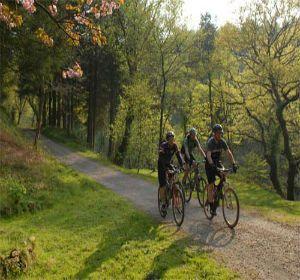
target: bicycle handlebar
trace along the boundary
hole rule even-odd
[[[233,168],[218,168],[217,166],[217,171],[223,173],[229,173],[233,172]]]

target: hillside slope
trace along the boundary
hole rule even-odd
[[[147,215],[139,211],[124,199],[88,178],[59,163],[41,151],[37,152],[33,150],[28,142],[17,129],[10,124],[5,115],[1,111],[0,134],[1,156],[1,214],[0,223],[0,255],[7,256],[13,248],[19,248],[28,237],[34,236],[36,240],[36,259],[34,263],[25,273],[8,271],[8,278],[35,279],[60,279],[64,278],[81,279],[175,279],[235,279],[237,275],[219,265],[203,250],[201,245],[196,245],[183,233],[178,232],[172,225],[160,225]],[[3,268],[0,264],[0,274]]]

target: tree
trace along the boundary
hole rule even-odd
[[[281,189],[279,180],[277,180],[278,158],[279,135],[282,136],[283,144],[283,153],[288,163],[287,180],[287,199],[294,200],[295,182],[300,158],[297,156],[299,147],[293,145],[292,137],[290,127],[287,122],[287,114],[295,102],[299,104],[300,70],[299,60],[300,58],[300,50],[299,46],[300,32],[299,1],[288,0],[272,1],[258,0],[247,8],[244,15],[241,17],[240,30],[231,38],[230,49],[234,51],[234,55],[240,64],[241,68],[240,75],[232,76],[235,83],[240,92],[243,101],[252,100],[256,98],[256,102],[260,99],[264,99],[266,107],[262,108],[259,115],[253,111],[245,103],[245,107],[248,115],[256,124],[260,131],[262,143],[267,143],[272,146],[273,144],[272,158],[268,161],[272,170],[274,169],[275,175],[272,181],[279,194]],[[267,112],[271,116],[265,124],[262,120],[263,116]],[[273,138],[266,134],[266,127],[273,130]]]

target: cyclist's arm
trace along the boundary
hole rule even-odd
[[[213,165],[214,164],[211,156],[211,151],[208,150],[206,156],[209,163],[209,164]]]
[[[197,144],[200,155],[201,153],[205,159],[206,157],[206,155],[204,151],[201,146],[200,142],[198,140],[197,138]]]
[[[176,154],[178,161],[181,166],[184,164],[184,160],[183,160],[180,152],[178,152],[180,151],[176,152]]]
[[[177,146],[176,147],[176,153],[175,151],[177,159],[180,165],[182,166],[184,163],[184,161],[180,152]]]
[[[184,141],[184,146],[185,154],[188,160],[190,160],[190,155],[188,149],[187,141]]]
[[[226,152],[228,158],[232,164],[235,164],[235,160],[233,155],[230,149],[227,149]]]

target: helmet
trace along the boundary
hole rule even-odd
[[[213,127],[212,131],[214,132],[214,133],[219,131],[223,133],[224,133],[222,125],[218,124],[215,124]]]
[[[175,136],[174,132],[172,131],[168,131],[170,132],[167,132],[166,136],[166,140],[169,140],[170,138],[174,138]]]
[[[190,134],[194,134],[197,135],[197,130],[195,128],[191,128],[189,131]]]

